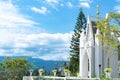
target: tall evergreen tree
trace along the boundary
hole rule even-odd
[[[86,28],[86,23],[87,25],[85,16],[82,10],[81,8],[80,11],[80,12],[77,18],[77,20],[74,30],[74,34],[72,36],[70,48],[70,53],[71,51],[70,58],[70,64],[69,68],[72,73],[74,73],[78,72],[79,68],[79,44],[80,46],[79,42],[81,42],[79,40],[81,31],[83,31],[81,30]]]

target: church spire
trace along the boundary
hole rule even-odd
[[[95,6],[97,7],[97,11],[96,12],[98,21],[99,23],[100,17],[100,6],[99,5]],[[101,34],[100,30],[97,28],[96,34],[99,35]]]
[[[99,21],[100,9],[99,11],[100,6],[98,4],[97,7],[97,11],[96,12],[98,20]]]
[[[88,15],[87,28],[86,34],[87,38],[86,36],[88,42],[91,42],[89,43],[91,46],[95,44],[94,43],[93,30],[92,23],[90,15]]]

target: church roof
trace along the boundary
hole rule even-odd
[[[97,22],[98,21],[98,17],[94,16],[91,16],[91,21]],[[106,18],[102,17],[99,17],[99,21],[104,20]]]
[[[93,34],[93,39],[95,39],[95,35],[97,31],[96,24],[98,21],[98,17],[93,16],[89,16],[88,19],[88,23],[87,24],[89,25],[88,27],[87,25],[88,29],[87,27],[87,38],[90,37],[91,31],[89,28],[91,27],[89,27],[90,26],[90,23],[91,25],[92,30],[92,34],[91,37]],[[99,16],[99,21],[102,20],[104,20],[106,18],[100,17]]]
[[[93,32],[93,34],[95,34],[97,29],[96,26],[97,20],[98,22],[98,17],[94,16],[91,16],[91,20]],[[104,20],[106,18],[100,17],[99,16],[99,21]]]

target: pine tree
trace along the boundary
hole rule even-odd
[[[70,64],[69,68],[72,73],[77,73],[79,69],[79,44],[80,46],[79,42],[80,34],[83,28],[84,30],[86,27],[86,23],[87,25],[85,16],[82,10],[81,8],[80,11],[80,12],[77,18],[77,21],[75,27],[74,32],[72,36],[70,48],[70,53],[71,51],[70,58]]]

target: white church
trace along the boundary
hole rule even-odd
[[[89,14],[87,21],[87,26],[85,30],[82,30],[81,36],[80,39],[80,56],[79,56],[80,61],[79,65],[80,63],[79,69],[80,77],[83,78],[89,78],[87,77],[91,78],[93,76],[100,77],[101,74],[104,73],[104,69],[108,67],[108,59],[109,61],[109,66],[112,70],[111,77],[113,78],[117,78],[118,76],[118,55],[117,51],[112,51],[115,53],[110,52],[112,53],[109,53],[106,51],[102,49],[102,41],[101,43],[96,35],[101,35],[101,34],[100,30],[92,26],[95,26],[95,21],[93,21],[91,16]],[[106,14],[106,19],[108,16],[108,14]]]

